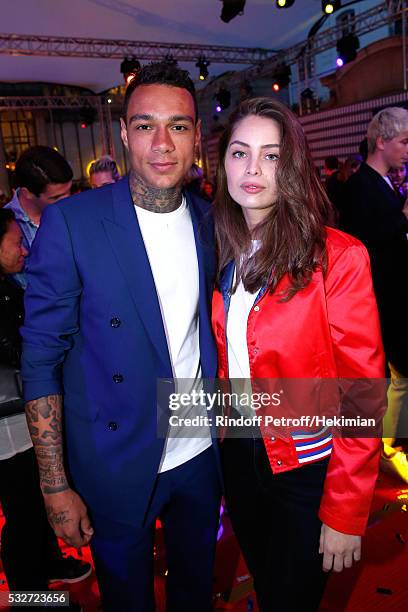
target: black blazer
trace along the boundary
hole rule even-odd
[[[370,254],[374,287],[379,309],[385,350],[388,359],[404,376],[408,376],[408,346],[406,328],[408,305],[407,275],[408,271],[408,220],[402,212],[401,200],[380,174],[364,162],[357,172],[349,178],[344,187],[344,198],[339,223],[341,229],[358,238],[364,243]]]

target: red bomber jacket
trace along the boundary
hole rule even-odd
[[[366,248],[356,239],[335,229],[327,228],[326,246],[327,254],[327,269],[325,277],[320,269],[315,272],[309,285],[287,302],[280,302],[279,292],[288,286],[288,277],[282,278],[274,294],[264,291],[251,309],[247,324],[247,341],[251,379],[274,378],[364,378],[380,379],[384,377],[384,358],[377,307],[372,287],[369,258]],[[365,531],[378,472],[381,443],[381,438],[346,438],[334,437],[319,513],[322,522],[343,533],[362,535]],[[226,334],[226,320],[234,265],[225,279],[224,273],[220,285],[213,295],[213,326],[218,352],[220,378],[228,378],[228,364]],[[268,437],[262,433],[272,471],[277,473],[301,467],[292,437]]]

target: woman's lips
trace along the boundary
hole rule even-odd
[[[245,184],[241,184],[241,189],[250,194],[255,194],[259,193],[265,189],[263,186],[253,183],[243,183]]]

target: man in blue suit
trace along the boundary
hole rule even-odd
[[[189,379],[195,389],[200,387],[201,379],[216,376],[216,357],[209,317],[215,267],[212,229],[206,202],[181,191],[184,176],[191,165],[201,135],[194,86],[186,72],[164,62],[145,66],[126,91],[121,129],[123,142],[129,153],[131,173],[118,183],[81,194],[45,209],[27,268],[26,319],[24,327],[23,375],[27,405],[26,412],[39,464],[41,485],[50,522],[57,534],[74,547],[91,544],[105,612],[149,612],[155,610],[153,584],[153,544],[155,520],[160,516],[164,532],[168,568],[167,607],[168,612],[207,612],[211,609],[212,573],[220,500],[220,486],[217,453],[208,430],[202,430],[199,437],[169,437],[162,439],[157,435],[157,378]]]

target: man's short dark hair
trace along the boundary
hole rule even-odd
[[[26,188],[37,197],[44,192],[48,184],[59,184],[69,182],[73,177],[72,169],[68,163],[55,149],[45,146],[38,145],[30,148],[22,153],[16,163],[15,171],[13,175],[13,186]]]
[[[325,165],[328,170],[335,170],[339,169],[339,159],[335,156],[327,156],[324,161]]]
[[[155,84],[164,85],[186,89],[191,95],[194,101],[195,117],[196,121],[198,117],[198,108],[194,84],[188,72],[179,68],[176,63],[164,59],[163,61],[151,63],[144,66],[133,80],[129,84],[126,90],[124,100],[122,114],[124,120],[126,121],[126,116],[130,98],[133,93],[139,86],[146,85],[151,85]]]
[[[15,220],[15,216],[14,213],[11,209],[3,208],[1,209],[0,210],[0,245],[2,241],[4,236],[8,230],[11,222]]]

